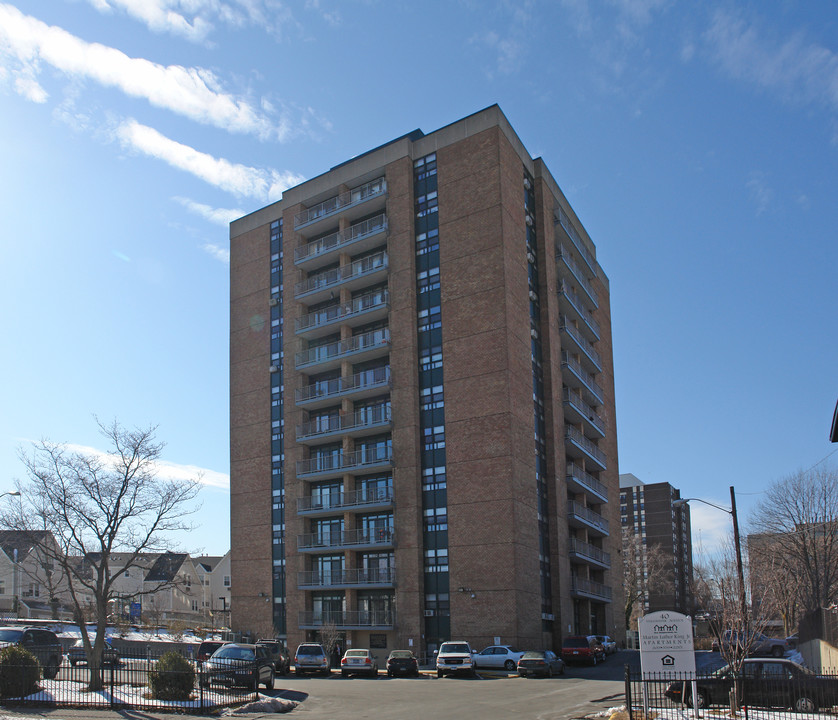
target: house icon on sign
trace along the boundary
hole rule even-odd
[[[675,664],[675,658],[670,655],[666,655],[661,658],[661,662],[663,666],[671,666]]]

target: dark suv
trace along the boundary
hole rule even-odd
[[[266,648],[270,654],[276,672],[281,675],[284,675],[290,671],[290,659],[288,650],[280,640],[262,639],[256,642],[256,645]]]
[[[603,647],[594,636],[569,636],[564,638],[561,650],[561,657],[567,664],[578,663],[584,663],[595,665],[605,659],[605,652]]]
[[[57,676],[63,655],[63,650],[55,632],[41,628],[25,627],[0,627],[0,647],[12,645],[18,645],[32,653],[37,659],[43,669],[44,678],[53,679]]]

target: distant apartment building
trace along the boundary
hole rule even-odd
[[[693,612],[692,589],[692,550],[689,505],[685,503],[674,506],[674,501],[680,499],[680,491],[667,482],[646,484],[631,473],[619,474],[621,524],[628,541],[637,540],[645,551],[656,546],[663,557],[665,583],[651,582],[641,566],[636,569],[643,574],[644,593],[642,609],[644,613],[666,610],[672,610],[686,614]]]
[[[353,158],[285,192],[281,200],[231,223],[231,562],[234,630],[249,632],[269,621],[290,646],[336,628],[345,647],[408,648],[427,654],[448,638],[466,639],[479,647],[499,641],[525,647],[558,647],[564,634],[595,633],[623,636],[617,462],[609,286],[589,236],[542,160],[532,159],[497,105],[427,135],[418,130]]]

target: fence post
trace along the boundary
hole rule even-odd
[[[110,685],[111,707],[115,706],[115,675],[116,665],[115,661],[110,664]]]
[[[626,663],[624,666],[625,690],[626,706],[629,720],[633,720],[632,711],[632,700],[631,683],[630,666]]]

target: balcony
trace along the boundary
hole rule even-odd
[[[583,333],[587,334],[588,341],[592,343],[597,342],[600,338],[600,327],[591,314],[583,304],[580,298],[570,287],[567,283],[562,282],[559,287],[559,294],[560,304],[565,314],[573,320],[581,324]]]
[[[597,406],[604,404],[604,394],[602,389],[595,380],[593,375],[589,373],[583,368],[581,364],[571,357],[564,349],[561,353],[563,380],[570,387],[579,387],[582,391],[583,396],[589,404]]]
[[[384,196],[386,192],[386,182],[383,176],[378,178],[305,209],[295,214],[294,221],[294,229],[298,230],[305,227],[309,227],[313,224],[323,219],[332,218],[342,212],[376,198]]]
[[[301,552],[321,553],[344,549],[360,550],[380,548],[392,548],[394,544],[394,534],[392,528],[374,528],[370,529],[359,529],[339,531],[332,531],[326,530],[315,533],[304,534],[297,537],[297,549]]]
[[[296,465],[296,473],[297,479],[306,480],[320,480],[358,472],[393,468],[392,447],[375,447],[361,449],[346,453],[341,452],[318,456],[298,461]]]
[[[606,469],[606,459],[605,454],[576,428],[566,425],[565,430],[565,451],[568,456],[573,457],[581,457],[597,466],[596,470],[603,471]]]
[[[304,299],[307,303],[312,304],[326,300],[341,287],[353,290],[372,284],[385,277],[388,269],[388,256],[385,250],[363,258],[346,265],[311,275],[295,285],[295,298]]]
[[[606,486],[574,463],[568,463],[566,466],[566,479],[568,486],[576,491],[592,495],[594,500],[603,503],[608,502],[608,494]]]
[[[319,372],[340,367],[342,361],[350,359],[354,362],[365,361],[388,355],[390,350],[390,333],[388,327],[353,336],[344,340],[315,347],[295,353],[295,366],[298,370],[314,368]]]
[[[295,320],[295,332],[299,337],[310,338],[321,337],[334,331],[338,326],[345,324],[350,326],[369,323],[386,318],[389,311],[389,293],[385,290],[378,290],[353,298],[350,303],[333,305],[324,309],[301,316]]]
[[[380,394],[390,387],[391,382],[389,365],[371,370],[362,371],[350,377],[316,382],[295,391],[295,401],[297,405],[310,408],[327,406],[344,397],[351,397],[356,400],[374,396]]]
[[[325,625],[334,626],[338,629],[347,630],[363,630],[367,629],[392,630],[395,626],[395,613],[391,611],[371,611],[357,610],[355,611],[301,611],[298,616],[298,625],[300,629],[317,629]]]
[[[588,249],[569,217],[561,207],[557,205],[554,218],[554,224],[560,225],[576,250],[594,277],[598,277],[596,260]]]
[[[588,279],[573,259],[572,255],[569,250],[563,243],[559,242],[556,249],[557,257],[562,265],[567,268],[587,297],[589,301],[595,309],[599,307],[598,296],[596,292]]]
[[[586,562],[604,569],[609,569],[611,565],[610,554],[591,544],[583,541],[577,538],[571,537],[569,550],[570,558]]]
[[[581,332],[573,325],[569,321],[563,314],[560,318],[560,330],[562,334],[562,340],[563,346],[566,342],[570,348],[574,348],[580,353],[583,360],[583,367],[585,367],[586,360],[588,365],[587,370],[593,373],[600,373],[602,370],[602,362],[601,357],[589,341],[585,339]]]
[[[357,589],[388,587],[395,587],[395,568],[351,568],[334,571],[324,570],[304,571],[298,572],[298,589],[352,588]]]
[[[605,536],[609,535],[609,522],[601,515],[591,510],[580,503],[570,500],[568,503],[568,522],[573,527],[582,527],[600,536]]]
[[[294,251],[294,265],[303,268],[314,268],[323,264],[328,261],[335,260],[339,252],[359,253],[370,250],[383,242],[388,225],[386,215],[382,213],[351,226],[344,232],[335,232],[299,246]]]
[[[309,496],[298,498],[297,503],[297,511],[298,515],[315,517],[319,516],[334,515],[337,511],[342,512],[356,510],[366,512],[377,510],[389,509],[394,506],[394,496],[392,487],[386,488],[364,489],[348,492],[342,492],[316,497]]]
[[[582,400],[582,398],[573,393],[567,388],[563,388],[563,403],[566,421],[569,421],[571,424],[582,423],[586,436],[590,436],[594,438],[602,438],[606,435],[605,423],[595,410]]]
[[[378,433],[391,428],[392,424],[392,414],[390,405],[380,405],[362,409],[350,414],[324,417],[297,426],[296,433],[297,442],[304,444],[319,442],[330,437],[346,435],[357,437]]]
[[[607,602],[611,602],[612,596],[612,591],[611,587],[605,585],[588,579],[573,577],[571,583],[571,593],[573,596]]]

